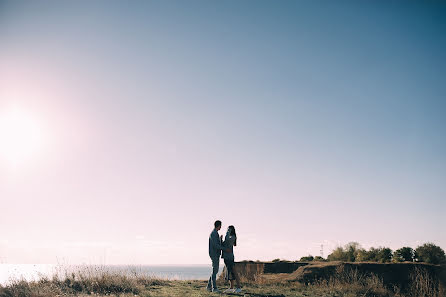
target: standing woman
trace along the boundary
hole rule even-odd
[[[228,227],[227,231],[223,245],[225,248],[222,255],[226,268],[225,279],[230,282],[230,288],[224,291],[224,293],[240,293],[241,289],[239,277],[237,271],[235,270],[234,259],[233,247],[237,245],[237,238],[235,229],[232,225]],[[234,280],[238,286],[234,289]]]

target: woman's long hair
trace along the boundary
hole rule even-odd
[[[228,231],[231,236],[235,236],[234,246],[238,245],[237,244],[237,239],[235,227],[232,225],[231,224],[228,228]]]

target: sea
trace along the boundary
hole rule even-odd
[[[29,281],[38,280],[44,277],[50,278],[57,277],[63,278],[66,275],[78,272],[95,273],[107,272],[131,275],[140,275],[171,280],[204,280],[208,279],[212,269],[209,265],[65,265],[43,264],[0,264],[0,284],[5,285],[18,280],[25,280]]]

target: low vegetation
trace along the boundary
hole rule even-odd
[[[253,297],[304,297],[328,296],[349,297],[357,296],[370,297],[446,297],[444,274],[433,274],[427,269],[422,268],[428,264],[384,264],[393,266],[404,265],[414,265],[406,285],[391,285],[382,278],[381,274],[370,272],[365,273],[361,265],[378,265],[370,262],[421,262],[436,264],[446,264],[446,258],[444,250],[430,242],[413,249],[407,246],[394,251],[384,247],[364,249],[357,243],[350,243],[336,249],[325,259],[321,257],[306,256],[301,258],[300,262],[312,262],[309,266],[302,267],[290,274],[277,273],[270,275],[260,274],[253,278],[242,278],[244,293],[240,296]],[[52,278],[42,276],[38,281],[14,280],[4,286],[0,286],[0,297],[45,297],[68,296],[141,296],[145,297],[178,296],[217,296],[206,291],[206,281],[175,281],[164,279],[160,279],[134,272],[112,272],[95,267],[95,268],[60,273]],[[307,271],[316,271],[319,266],[319,271],[328,271],[324,277],[308,278]],[[221,278],[218,283],[222,289],[225,285]],[[272,262],[282,262],[279,258]],[[342,261],[340,265],[332,261]],[[352,262],[369,262],[365,263],[350,263]],[[345,269],[345,267],[358,267],[354,268]],[[433,267],[445,267],[429,265]],[[446,272],[446,268],[440,271]]]
[[[135,296],[154,297],[169,296],[176,297],[191,296],[195,297],[214,296],[219,295],[205,291],[206,281],[174,281],[159,279],[138,274],[111,273],[101,269],[89,271],[84,270],[55,277],[51,279],[43,278],[38,281],[32,281],[16,280],[4,287],[0,286],[0,297],[45,297],[68,296],[119,296],[126,297]],[[240,296],[253,297],[319,297],[351,297],[355,296],[374,297],[442,297],[446,296],[438,280],[422,269],[415,270],[411,276],[411,286],[404,291],[396,287],[387,287],[378,276],[371,274],[362,274],[355,270],[347,270],[339,268],[330,278],[307,284],[294,281],[274,281],[259,277],[253,282],[242,278],[244,294]],[[220,288],[224,288],[225,284],[220,280]]]
[[[394,251],[386,247],[379,247],[377,248],[373,247],[368,250],[364,249],[356,242],[352,242],[343,247],[338,247],[330,254],[328,256],[326,260],[319,256],[315,257],[310,255],[301,258],[300,262],[323,261],[332,261],[355,262],[377,262],[381,263],[396,262],[420,262],[432,264],[442,264],[446,263],[446,256],[444,250],[440,247],[432,243],[426,243],[417,247],[415,250],[410,247],[403,247]]]
[[[169,286],[168,281],[135,273],[115,273],[107,271],[98,267],[79,270],[75,272],[66,272],[62,275],[55,276],[51,279],[47,277],[43,276],[37,281],[13,280],[5,287],[0,286],[0,297],[14,297],[67,296],[75,296],[89,294],[109,295],[112,294],[124,294],[137,295],[145,291],[149,288],[157,286]]]

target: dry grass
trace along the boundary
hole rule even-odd
[[[194,297],[219,296],[206,291],[206,281],[171,281],[152,277],[134,272],[122,273],[114,273],[98,268],[92,268],[71,272],[66,272],[50,279],[43,277],[38,281],[32,281],[16,280],[4,287],[0,286],[0,297],[42,297],[71,296],[117,296],[128,297],[132,296],[155,297],[169,296],[176,297]],[[290,297],[316,296],[325,297],[354,297],[358,296],[369,297],[446,297],[439,282],[423,269],[416,269],[411,276],[412,280],[409,290],[404,292],[399,288],[389,288],[384,285],[382,279],[373,274],[360,274],[357,269],[346,269],[340,266],[328,280],[321,280],[308,285],[293,281],[285,281],[279,277],[275,278],[256,275],[255,282],[242,276],[242,281],[246,297],[269,297],[273,296]],[[219,279],[220,288],[224,287],[225,283]]]
[[[336,273],[327,280],[322,280],[312,285],[316,291],[328,291],[329,294],[347,296],[362,296],[366,297],[381,296],[390,296],[389,291],[383,284],[383,280],[374,274],[365,274],[359,273],[357,269],[346,269],[342,266],[338,266],[336,269]]]
[[[15,297],[70,296],[75,296],[83,294],[95,294],[106,295],[128,293],[133,295],[137,295],[153,286],[169,286],[169,281],[129,271],[125,273],[114,273],[106,270],[100,267],[93,267],[89,268],[81,269],[73,272],[66,272],[50,279],[44,276],[37,281],[13,280],[5,287],[0,286],[0,296]]]
[[[441,297],[445,296],[445,295],[439,281],[436,277],[432,275],[425,269],[416,267],[410,276],[411,280],[410,292],[410,296],[417,297]]]
[[[402,288],[395,286],[386,286],[381,278],[372,273],[365,274],[358,271],[358,269],[349,269],[342,265],[338,265],[335,272],[331,275],[329,279],[321,279],[313,283],[305,285],[297,282],[287,274],[265,274],[256,276],[256,284],[265,286],[273,284],[281,284],[285,286],[292,287],[295,291],[305,292],[306,296],[339,296],[390,297],[446,297],[446,292],[440,281],[433,275],[423,268],[416,267],[410,276],[410,286],[407,288]]]

